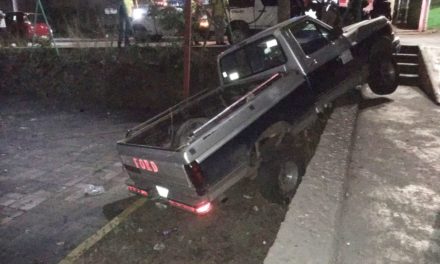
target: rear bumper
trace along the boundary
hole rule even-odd
[[[133,181],[129,180],[126,182],[129,191],[138,195],[146,197],[150,197],[155,200],[159,199],[163,204],[167,204],[198,215],[202,215],[206,214],[211,211],[212,207],[211,201],[207,200],[203,200],[195,204],[187,204],[173,199],[167,198],[163,198],[156,194],[158,193],[152,190],[154,189],[150,189],[150,192],[140,188],[136,187]]]
[[[206,195],[200,196],[197,194],[195,189],[191,186],[187,185],[185,186],[166,181],[162,181],[159,179],[154,179],[148,178],[141,174],[140,175],[131,173],[126,171],[130,177],[126,182],[127,186],[133,186],[147,192],[149,197],[156,200],[160,200],[168,202],[168,200],[177,201],[180,203],[193,207],[195,207],[208,201],[210,201]],[[168,193],[167,197],[160,196],[157,190],[157,186],[159,186],[168,189]]]

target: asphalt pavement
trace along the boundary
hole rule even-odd
[[[139,122],[132,122],[126,115],[115,112],[100,112],[74,109],[66,110],[47,105],[35,99],[10,96],[0,98],[0,263],[54,263],[61,259],[71,250],[122,211],[123,206],[116,203],[130,197],[123,182],[127,179],[122,173],[121,164],[115,148],[116,141],[124,136],[125,131]],[[104,188],[103,193],[99,190],[100,186]]]

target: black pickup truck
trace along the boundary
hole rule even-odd
[[[321,110],[339,96],[361,84],[368,83],[372,91],[380,95],[394,92],[397,87],[397,74],[392,55],[399,47],[399,40],[395,38],[389,21],[383,17],[361,22],[338,30],[318,20],[305,16],[288,20],[255,35],[233,46],[218,56],[218,72],[221,84],[218,88],[202,91],[128,131],[125,139],[120,140],[117,145],[124,169],[129,176],[129,190],[140,195],[158,197],[164,202],[198,214],[209,213],[213,201],[242,178],[255,172],[261,161],[261,145],[269,141],[279,146],[286,135],[294,135],[314,121]],[[274,176],[265,175],[257,177],[271,177],[280,197],[287,198],[294,192],[298,182],[298,166],[294,162],[280,158],[278,162],[278,173]]]

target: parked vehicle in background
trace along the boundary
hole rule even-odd
[[[5,17],[6,27],[6,32],[5,41],[9,44],[14,43],[17,45],[26,46],[30,42],[37,43],[43,46],[50,46],[52,39],[52,30],[48,24],[46,24],[44,20],[40,14],[20,12],[8,12]]]
[[[4,45],[4,41],[6,36],[6,29],[5,14],[1,9],[0,12],[0,45],[2,46]]]
[[[357,23],[341,29],[336,29],[318,20],[303,16],[285,21],[236,44],[218,56],[217,60],[220,87],[203,91],[128,131],[126,138],[118,142],[117,147],[125,171],[131,179],[127,182],[129,190],[140,195],[158,198],[171,205],[199,214],[204,214],[210,211],[213,202],[238,181],[247,176],[254,176],[260,184],[263,197],[282,203],[291,198],[298,186],[305,164],[290,158],[283,150],[294,136],[312,123],[333,100],[367,81],[372,91],[377,94],[391,94],[397,89],[397,71],[392,55],[399,48],[399,39],[394,37],[390,22],[383,17]],[[272,172],[259,175],[254,173],[267,164]]]
[[[168,5],[173,6],[177,8],[182,8],[183,10],[184,4],[184,0],[168,0]]]
[[[148,41],[159,41],[164,36],[172,36],[176,34],[176,29],[167,29],[162,25],[161,21],[162,15],[166,12],[171,12],[175,13],[177,18],[178,13],[182,11],[172,6],[165,6],[150,4],[146,4],[144,5],[140,5],[136,8],[133,9],[132,16],[132,23],[133,35],[136,41],[136,42],[140,43]]]
[[[318,19],[332,26],[343,26],[358,22],[362,19],[374,18],[382,15],[391,20],[391,14],[390,3],[386,0],[364,1],[361,10],[355,10],[355,6],[350,4],[350,0],[311,0],[309,1],[291,1],[291,8],[290,13],[292,18],[293,17],[305,14]],[[229,11],[230,31],[227,32],[230,42],[235,43],[244,39],[257,32],[270,27],[278,23],[278,0],[229,0]],[[358,21],[352,16],[357,12],[362,15]]]

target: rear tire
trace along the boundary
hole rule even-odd
[[[398,83],[398,73],[396,64],[392,56],[392,40],[388,37],[381,37],[375,41],[371,49],[371,52],[369,68],[369,76],[368,83],[371,89],[375,94],[382,95],[387,95],[393,93],[397,89]]]
[[[249,37],[250,35],[247,25],[241,24],[236,24],[238,25],[231,26],[231,32],[228,31],[227,33],[228,41],[231,45],[234,44],[235,44]]]
[[[304,173],[304,169],[300,161],[295,159],[292,154],[291,144],[289,140],[285,138],[279,146],[266,146],[260,166],[257,177],[257,181],[260,189],[260,192],[264,198],[270,202],[281,204],[288,204],[293,197],[301,181],[301,177]],[[270,139],[269,140],[275,141],[278,139]]]
[[[270,164],[266,162],[263,162],[264,170],[263,169],[258,172],[262,174],[257,176],[260,190],[260,192],[265,199],[271,202],[279,204],[288,204],[293,197],[299,185],[301,179],[300,175],[301,175],[299,167],[294,161],[290,160],[273,160]]]

